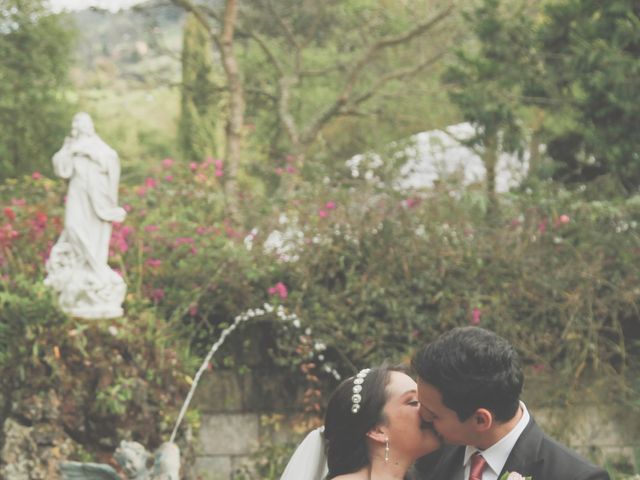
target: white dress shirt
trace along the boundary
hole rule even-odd
[[[472,446],[467,446],[463,460],[464,466],[464,480],[468,479],[470,471],[470,458],[475,452],[479,452],[487,462],[482,475],[482,480],[498,480],[498,476],[502,470],[516,442],[529,422],[530,416],[524,403],[520,402],[523,415],[513,429],[506,435],[490,447],[484,450],[480,450]]]

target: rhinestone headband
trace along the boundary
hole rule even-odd
[[[362,401],[361,390],[362,392],[362,385],[366,376],[370,372],[371,368],[366,368],[357,373],[353,381],[352,394],[351,401],[352,399],[351,412],[355,415],[360,409],[360,405]]]

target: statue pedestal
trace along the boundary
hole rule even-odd
[[[110,319],[122,317],[124,312],[122,308],[94,308],[86,307],[88,308],[76,307],[77,308],[65,309],[63,307],[63,311],[71,316],[86,319],[96,320],[103,319]]]

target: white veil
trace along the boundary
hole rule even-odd
[[[281,480],[323,480],[326,476],[328,472],[325,450],[324,437],[324,427],[320,427],[310,432],[296,449],[280,479]]]

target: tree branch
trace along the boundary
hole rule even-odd
[[[341,97],[348,97],[351,93],[359,77],[362,73],[364,69],[373,59],[376,53],[383,49],[407,42],[418,36],[423,34],[449,16],[454,11],[454,5],[450,4],[448,8],[444,10],[434,17],[416,26],[410,30],[402,34],[383,38],[369,47],[365,53],[351,71],[341,93]]]
[[[263,38],[252,31],[246,32],[248,36],[256,41],[276,70],[279,76],[283,76],[285,75],[283,67],[271,49]]]
[[[422,23],[417,25],[412,29],[400,35],[390,36],[383,38],[369,47],[348,75],[344,85],[340,93],[333,103],[322,112],[313,120],[309,126],[301,135],[301,140],[303,144],[311,143],[318,133],[331,118],[339,113],[344,106],[350,103],[350,98],[357,82],[367,65],[372,62],[376,55],[380,50],[406,42],[423,34],[449,16],[454,10],[454,4],[450,4],[448,8],[444,10],[434,17]],[[378,88],[391,79],[390,77],[376,88]]]
[[[382,76],[370,89],[356,97],[348,103],[355,105],[358,105],[368,100],[387,83],[392,80],[410,77],[418,73],[428,66],[435,63],[444,56],[447,52],[443,50],[432,57],[417,65],[411,68],[400,69]]]

